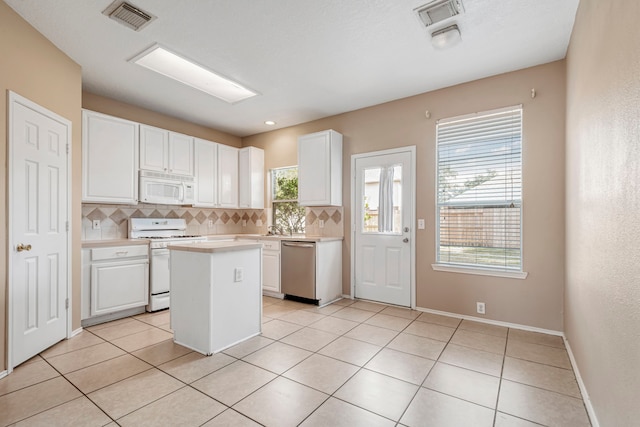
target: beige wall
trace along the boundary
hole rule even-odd
[[[84,91],[82,94],[82,107],[91,110],[165,129],[232,146],[241,147],[241,138],[214,129],[199,125],[139,107]]]
[[[6,167],[7,145],[7,91],[11,90],[70,120],[73,126],[71,155],[72,159],[72,235],[73,325],[73,329],[80,328],[80,285],[81,163],[81,68],[22,19],[3,2],[0,2],[0,50],[2,57],[0,64],[0,140],[3,146],[0,150],[0,163],[4,169],[0,177],[0,223],[3,224],[0,230],[0,298],[0,372],[6,368],[6,340],[7,252],[7,171]]]
[[[640,215],[640,28],[636,23],[640,12],[640,3],[635,0],[607,1],[581,0],[567,58],[567,254],[565,304],[565,331],[600,424],[604,426],[624,426],[637,425],[640,418],[638,399],[640,395]]]
[[[564,204],[565,62],[560,61],[489,78],[384,104],[284,129],[243,138],[243,145],[254,145],[265,149],[265,169],[297,164],[297,135],[333,128],[344,135],[343,199],[345,219],[345,241],[343,247],[343,292],[349,294],[350,278],[350,190],[350,155],[397,147],[415,145],[417,149],[417,217],[426,219],[427,229],[417,231],[416,271],[417,279],[417,306],[467,315],[475,315],[476,300],[486,302],[487,318],[559,331],[563,330],[564,240]],[[523,174],[524,270],[530,273],[526,280],[520,280],[432,271],[431,266],[435,259],[435,128],[437,119],[508,106],[523,103],[524,110]],[[529,96],[533,87],[538,95],[534,100]],[[425,110],[431,110],[432,119],[425,119]]]

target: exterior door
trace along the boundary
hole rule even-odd
[[[9,370],[66,337],[68,325],[68,313],[66,307],[68,288],[68,244],[68,145],[71,133],[71,122],[15,94],[10,92],[9,183],[10,229],[9,247],[9,308],[10,336],[9,347]]]
[[[413,234],[412,226],[414,205],[413,148],[405,151],[395,150],[354,156],[355,186],[353,202],[354,222],[354,297],[408,307],[412,306],[413,262]]]

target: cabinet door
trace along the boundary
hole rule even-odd
[[[195,163],[196,191],[194,206],[201,207],[215,207],[217,200],[217,150],[218,144],[208,141],[195,138]]]
[[[169,131],[145,125],[140,125],[140,169],[163,172],[168,172],[168,139]]]
[[[280,251],[275,251],[263,250],[263,290],[275,292],[280,292]]]
[[[342,135],[332,130],[328,130],[298,137],[298,200],[300,205],[307,206],[342,206]]]
[[[327,133],[317,133],[300,137],[298,143],[298,177],[299,183],[298,194],[298,198],[300,205],[329,205],[331,200],[330,189],[330,135]]]
[[[264,150],[254,147],[247,147],[239,150],[239,208],[264,209]]]
[[[147,259],[108,263],[110,262],[93,264],[91,268],[91,316],[95,316],[146,305],[148,301],[149,265]]]
[[[169,167],[168,172],[172,174],[191,176],[194,176],[194,138],[189,136],[170,132],[169,135]]]
[[[83,172],[82,195],[82,202],[117,203],[136,204],[138,197],[138,124],[133,122],[85,110],[83,114],[82,143],[82,168]]]
[[[238,149],[233,147],[227,146],[222,144],[218,146],[218,207],[225,208],[238,208]]]

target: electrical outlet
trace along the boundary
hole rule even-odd
[[[260,226],[264,225],[263,224],[261,219],[257,219],[256,222],[256,226],[260,227]]]
[[[208,221],[208,226],[211,227],[213,226],[213,221],[214,220],[210,219]]]
[[[100,220],[93,220],[92,223],[92,229],[95,230],[99,230],[101,228],[101,224]]]
[[[319,228],[324,228],[325,222],[324,220],[319,219]]]
[[[485,314],[485,303],[483,302],[477,302],[477,313],[480,314]]]
[[[245,227],[247,226],[247,220],[244,220],[243,218],[242,222],[242,226]]]
[[[418,219],[418,229],[425,229],[425,220],[423,219]]]
[[[235,268],[234,273],[234,281],[237,282],[242,282],[243,280],[243,269],[241,268]]]

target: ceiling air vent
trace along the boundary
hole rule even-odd
[[[129,3],[117,0],[105,9],[102,13],[114,20],[136,31],[139,31],[156,18],[156,17],[148,13]]]
[[[415,11],[425,26],[429,26],[459,14],[463,11],[461,0],[437,0],[415,9]]]

